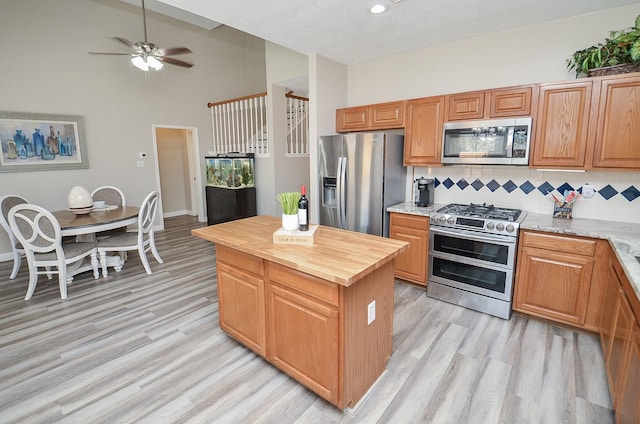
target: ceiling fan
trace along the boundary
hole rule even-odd
[[[147,36],[146,13],[144,0],[142,0],[143,23],[144,33],[144,41],[134,43],[122,37],[114,37],[115,40],[134,50],[134,52],[130,53],[90,52],[90,54],[103,55],[124,55],[131,56],[131,62],[138,68],[144,71],[149,71],[149,68],[160,70],[165,63],[182,67],[189,68],[195,66],[190,63],[170,57],[171,56],[193,53],[191,50],[185,47],[159,48],[156,44],[148,42]]]

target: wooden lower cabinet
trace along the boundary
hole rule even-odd
[[[331,287],[316,278],[300,274],[277,265],[272,265],[269,271],[268,316],[270,353],[268,358],[281,369],[334,404],[338,402],[339,388],[339,343],[338,336],[339,320],[338,305],[331,303],[339,298],[331,295]],[[290,281],[294,281],[296,285],[305,284],[305,290],[310,286],[315,288],[314,295],[304,294],[290,285]],[[329,297],[316,295],[317,292],[327,292]]]
[[[624,382],[616,408],[616,421],[620,424],[637,424],[640,419],[640,327],[636,324],[629,349],[627,363],[624,369],[626,381]]]
[[[384,371],[392,350],[394,286],[394,262],[389,261],[347,287],[218,244],[216,248],[219,298],[220,327],[231,336],[322,397],[341,409],[355,405]],[[371,304],[376,316],[369,322]]]
[[[521,233],[513,309],[515,310],[573,325],[583,326],[586,317],[596,248],[596,240],[525,231]]]
[[[397,213],[390,213],[390,218],[389,237],[395,239],[408,242],[410,246],[409,249],[399,255],[395,260],[395,277],[421,285],[426,286],[427,282],[427,271],[429,228],[429,217]]]
[[[266,355],[266,340],[264,324],[265,320],[264,289],[263,268],[263,261],[237,251],[218,245],[217,252],[218,262],[217,266],[220,327],[229,334],[254,351],[262,356]]]
[[[631,306],[623,288],[630,284],[616,257],[612,256],[610,260],[608,287],[607,295],[604,300],[600,336],[604,354],[608,381],[613,405],[616,411],[616,422],[621,423],[637,423],[640,416],[640,327],[637,316]]]

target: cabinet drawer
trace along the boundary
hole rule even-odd
[[[321,300],[335,306],[339,305],[339,286],[336,284],[278,265],[269,261],[268,276],[270,283],[276,283],[283,286],[297,291],[307,296]]]
[[[597,240],[582,238],[577,238],[547,234],[543,234],[530,232],[524,232],[522,235],[522,242],[525,247],[535,247],[552,251],[569,253],[593,257],[595,254]]]
[[[217,260],[228,263],[237,268],[240,268],[246,271],[260,276],[264,276],[264,261],[261,259],[227,247],[217,244],[216,247],[216,254]]]
[[[429,230],[429,217],[425,216],[420,216],[398,213],[390,213],[390,225],[416,229],[423,230]]]

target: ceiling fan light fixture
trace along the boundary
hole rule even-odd
[[[147,62],[141,57],[140,56],[136,56],[131,59],[132,64],[142,71],[147,71],[149,70],[149,66]]]
[[[162,64],[159,60],[152,56],[149,56],[147,59],[147,63],[149,68],[150,67],[158,71],[163,68],[163,62]]]

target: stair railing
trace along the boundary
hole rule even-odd
[[[213,140],[213,150],[217,153],[227,153],[232,152],[253,153],[257,156],[267,156],[269,152],[269,138],[267,116],[267,92],[252,95],[214,103],[207,103],[211,113]]]
[[[309,156],[309,127],[308,98],[297,96],[290,91],[285,94],[287,101],[287,125],[288,123],[286,157]]]

